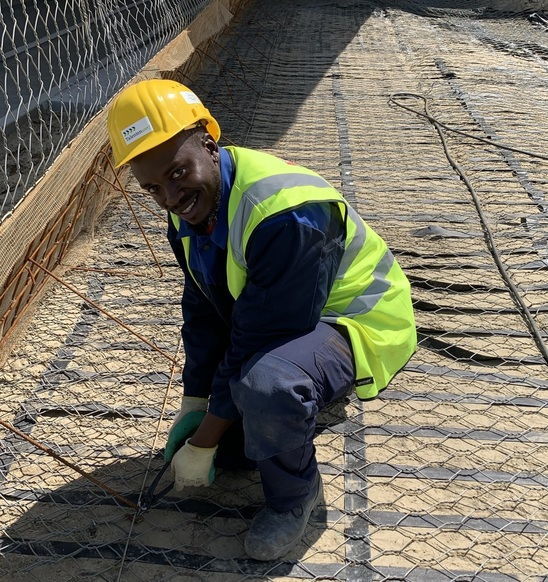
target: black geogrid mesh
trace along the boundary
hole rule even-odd
[[[546,60],[539,47],[546,47],[546,33],[522,14],[493,19],[472,10],[423,16],[432,6],[418,2],[405,6],[299,0],[279,3],[256,2],[236,18],[233,28],[211,45],[193,87],[221,122],[226,141],[263,149],[314,168],[338,186],[373,228],[385,237],[412,282],[420,344],[416,355],[375,402],[344,401],[322,414],[316,441],[326,499],[299,545],[288,557],[265,565],[247,559],[242,545],[246,529],[263,496],[257,473],[222,473],[213,487],[166,497],[135,522],[131,510],[16,436],[5,434],[0,502],[4,531],[0,578],[11,581],[57,580],[316,580],[540,582],[548,577],[548,430],[546,341],[548,316],[546,162],[517,153],[499,150],[444,131],[447,152],[431,123],[388,102],[392,93],[409,92],[427,96],[431,116],[476,136],[546,154]],[[161,419],[162,402],[170,376],[170,362],[59,286],[48,295],[26,337],[3,371],[1,415],[134,501],[162,465],[159,452],[179,402],[179,384],[169,390],[165,418]],[[138,212],[165,269],[160,278],[130,212],[121,204],[111,209],[83,266],[126,272],[107,273],[71,272],[69,282],[172,355],[176,352],[182,277],[164,241],[164,223],[140,207]],[[420,99],[398,97],[397,101],[422,111]]]

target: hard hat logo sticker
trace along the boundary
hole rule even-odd
[[[185,101],[189,104],[201,104],[201,102],[197,95],[190,91],[181,91],[181,95]]]
[[[132,124],[128,126],[121,131],[122,136],[126,144],[127,145],[131,143],[153,131],[153,128],[148,117],[145,116]]]

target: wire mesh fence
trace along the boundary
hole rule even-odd
[[[185,362],[178,343],[182,275],[165,243],[165,222],[132,181],[127,187],[133,212],[121,196],[62,282],[48,293],[27,334],[2,371],[1,415],[21,431],[124,497],[118,498],[13,432],[4,430],[1,455],[0,512],[3,527],[0,578],[7,581],[57,580],[319,580],[435,582],[540,582],[548,579],[548,362],[546,358],[548,315],[547,117],[546,32],[521,10],[490,18],[469,3],[383,3],[293,0],[275,3],[258,0],[239,13],[230,29],[171,76],[192,85],[221,123],[225,142],[260,148],[313,168],[337,185],[372,227],[386,239],[411,280],[420,342],[416,355],[376,401],[361,403],[352,396],[321,413],[315,442],[326,498],[312,519],[301,544],[283,559],[264,564],[247,559],[242,545],[249,522],[263,499],[257,472],[222,472],[213,486],[156,499],[146,512],[134,511],[162,466],[161,449],[180,400],[179,365]],[[439,122],[490,142],[481,142],[445,129]],[[160,271],[140,228],[157,255]],[[170,480],[165,474],[157,490]]]
[[[0,135],[2,150],[0,161],[0,219],[4,219],[44,173],[59,153],[120,88],[140,70],[144,64],[170,40],[185,29],[197,12],[207,4],[209,0],[164,0],[123,2],[115,0],[93,2],[10,0],[0,4],[0,25],[2,32],[0,50]]]

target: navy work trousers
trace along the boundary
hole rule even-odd
[[[255,461],[260,473],[267,505],[278,511],[287,511],[299,505],[310,492],[317,470],[313,440],[318,412],[327,405],[348,393],[354,383],[354,362],[349,343],[342,333],[330,325],[320,322],[312,332],[284,343],[271,346],[250,359],[242,370],[241,376],[230,383],[232,398],[241,416],[241,421],[235,425],[220,445],[218,454],[222,456],[239,441],[244,448],[246,458]]]

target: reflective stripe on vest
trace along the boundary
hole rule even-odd
[[[385,277],[391,269],[395,259],[390,250],[387,250],[380,261],[376,266],[372,274],[374,282],[364,289],[361,295],[355,298],[345,310],[344,314],[350,317],[364,314],[374,308],[377,303],[381,300],[383,295],[389,290],[391,283]]]
[[[337,272],[336,279],[341,279],[345,274],[349,267],[354,261],[365,244],[366,236],[366,230],[361,218],[351,206],[347,206],[347,216],[354,223],[356,230],[351,241],[346,248]]]
[[[246,277],[246,267],[245,250],[250,237],[254,230],[263,219],[310,202],[333,202],[339,205],[342,218],[346,213],[344,201],[339,193],[324,179],[309,169],[288,163],[271,155],[242,148],[226,147],[235,160],[236,172],[235,180],[230,196],[228,217],[229,229],[229,237],[227,247],[227,278],[229,290],[233,297],[237,298],[245,285]]]
[[[247,189],[240,200],[229,230],[229,239],[234,258],[242,268],[245,268],[245,260],[243,248],[245,228],[255,207],[284,188],[311,186],[333,189],[331,185],[319,176],[297,173],[286,173],[266,177],[256,182]]]

